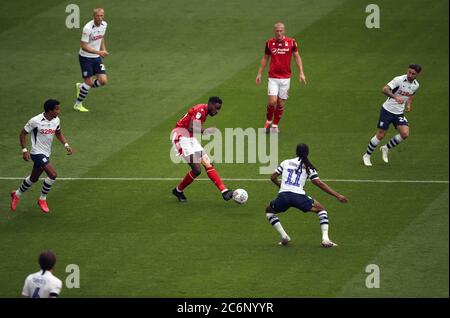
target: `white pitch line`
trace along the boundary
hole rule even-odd
[[[65,181],[176,181],[181,180],[181,177],[170,177],[162,178],[154,177],[72,177],[59,177],[58,180]],[[450,182],[447,180],[391,180],[349,179],[322,179],[323,181],[330,182],[364,183],[414,183],[437,184],[447,184]],[[222,180],[227,181],[246,181],[267,182],[271,180],[268,178],[222,178]],[[0,177],[0,180],[22,180],[24,177]],[[199,178],[195,180],[204,181],[209,181],[209,178]]]
[[[447,180],[363,180],[365,179],[360,180],[354,179],[356,180],[348,179],[323,179],[324,181],[331,182],[344,182],[365,183],[432,183],[443,184],[447,184],[450,182]]]

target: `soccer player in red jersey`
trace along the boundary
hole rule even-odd
[[[302,60],[298,51],[298,46],[294,38],[285,37],[285,27],[283,23],[279,22],[274,25],[274,31],[275,37],[266,41],[265,48],[265,53],[260,65],[256,79],[256,85],[261,84],[261,79],[262,73],[270,57],[270,62],[268,84],[268,100],[266,116],[266,122],[264,127],[268,133],[271,127],[273,132],[279,132],[278,125],[284,111],[284,107],[288,94],[290,85],[291,69],[290,67],[292,54],[298,68],[299,74],[299,81],[306,83],[306,79],[303,70]]]
[[[204,134],[215,129],[209,127],[207,132],[203,125],[206,120],[208,115],[213,116],[217,115],[222,105],[222,100],[216,96],[209,97],[208,104],[198,104],[189,109],[187,113],[178,121],[175,127],[172,131],[172,142],[180,156],[182,156],[191,168],[179,185],[171,191],[180,202],[186,202],[187,199],[183,191],[188,186],[201,174],[201,169],[200,162],[205,168],[208,176],[222,194],[223,198],[227,201],[231,199],[233,195],[233,191],[228,189],[223,183],[203,148],[193,134],[198,133]]]

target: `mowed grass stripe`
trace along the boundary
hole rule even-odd
[[[167,8],[162,1],[148,3],[137,10],[126,3],[104,3],[108,23],[107,44],[111,54],[105,61],[110,80],[108,86],[90,93],[85,105],[92,110],[89,114],[81,114],[71,111],[71,105],[75,99],[75,82],[81,80],[77,54],[81,29],[66,29],[63,23],[66,15],[64,3],[45,12],[46,23],[41,23],[41,14],[10,32],[0,36],[3,42],[10,43],[9,49],[0,49],[1,66],[4,71],[3,87],[8,86],[1,94],[7,97],[0,102],[0,115],[11,118],[0,129],[4,138],[0,144],[6,151],[0,153],[0,161],[5,162],[5,171],[22,171],[20,161],[13,160],[18,131],[47,96],[56,96],[63,103],[62,125],[76,152],[77,159],[70,162],[61,161],[58,165],[58,171],[61,175],[76,171],[80,176],[109,158],[144,134],[157,131],[155,127],[168,118],[181,116],[185,110],[195,102],[204,101],[203,95],[231,78],[241,70],[261,57],[264,40],[272,35],[271,28],[280,15],[289,23],[291,32],[298,32],[332,10],[340,1],[322,1],[310,6],[307,1],[286,1],[282,7],[268,1],[259,2],[258,15],[254,15],[254,3],[239,3],[240,7],[237,11],[235,2],[218,3],[198,1],[187,3],[180,0],[171,2],[171,8]],[[29,33],[30,22],[36,24],[26,51],[12,49],[21,47],[21,35]],[[38,40],[41,34],[51,34],[51,38],[60,45],[48,53],[43,40]],[[58,74],[57,86],[46,82],[42,85],[42,75],[50,71]],[[91,8],[88,4],[81,3],[82,24],[90,18]],[[28,94],[20,94],[24,81],[16,74],[27,74]],[[220,6],[221,15],[209,19],[211,10],[216,11]],[[8,107],[12,104],[17,105],[16,114],[12,117]],[[129,22],[132,16],[134,28],[130,35]],[[11,51],[19,62],[11,63]],[[198,40],[198,29],[202,30],[202,40]],[[303,8],[300,12],[291,8]],[[240,29],[241,36],[234,35]],[[105,145],[99,146],[99,139]]]
[[[226,182],[231,187],[242,186],[248,190],[252,199],[242,206],[223,201],[217,190],[207,181],[192,184],[187,191],[189,205],[179,204],[170,192],[177,182],[127,183],[101,181],[63,182],[53,189],[49,201],[53,212],[44,216],[35,204],[41,187],[37,186],[24,196],[16,214],[9,211],[8,182],[2,182],[4,198],[0,205],[4,218],[0,220],[5,262],[0,279],[0,294],[16,296],[25,276],[36,268],[36,251],[53,247],[59,254],[57,274],[64,278],[64,264],[78,263],[82,271],[82,289],[64,290],[64,297],[82,296],[253,297],[332,297],[409,224],[442,190],[441,184],[412,184],[344,183],[336,184],[336,189],[349,197],[349,204],[343,205],[310,185],[308,193],[325,205],[329,211],[331,236],[339,245],[339,249],[321,249],[318,219],[312,214],[300,215],[294,211],[279,216],[294,241],[287,249],[277,247],[278,236],[265,219],[264,207],[276,196],[277,187],[261,182]],[[289,115],[284,117],[280,157],[291,156],[298,138],[311,144],[311,158],[320,170],[321,177],[356,179],[447,179],[447,153],[439,150],[449,142],[441,133],[436,140],[430,132],[439,132],[446,110],[435,116],[444,94],[437,99],[428,93],[432,77],[440,73],[430,65],[423,77],[421,95],[411,121],[415,131],[407,145],[394,154],[389,165],[375,165],[370,171],[361,165],[360,153],[366,145],[368,127],[376,118],[379,105],[373,94],[378,94],[379,85],[385,84],[387,73],[404,71],[401,63],[412,58],[409,52],[419,52],[422,57],[440,62],[448,47],[439,43],[440,50],[428,53],[420,49],[432,44],[429,36],[420,43],[391,38],[399,33],[392,32],[386,17],[395,16],[395,25],[410,18],[412,12],[423,8],[418,1],[405,3],[408,12],[388,9],[399,4],[382,3],[383,34],[362,42],[361,31],[365,17],[364,6],[356,1],[349,2],[305,31],[307,35],[303,56],[308,63],[309,84],[292,92]],[[119,107],[107,111],[103,104],[91,119],[77,123],[87,131],[80,138],[78,157],[73,156],[70,161],[61,153],[52,160],[62,176],[85,175],[78,167],[88,167],[90,176],[183,176],[187,169],[186,165],[173,165],[168,156],[170,142],[168,134],[181,108],[165,99],[164,103],[148,101],[125,114]],[[240,125],[257,126],[263,116],[249,111],[265,107],[265,87],[255,87],[254,78],[258,62],[254,56],[255,63],[218,87],[213,85],[196,92],[202,102],[211,92],[223,95],[226,105],[222,114],[208,123],[235,127],[238,117]],[[124,122],[137,116],[136,134],[151,130],[151,133],[115,153],[115,139],[124,136],[110,136],[106,141],[86,127],[95,127],[101,134],[107,125],[96,127],[100,119],[120,116]],[[255,165],[221,165],[217,165],[220,175],[236,177],[261,176],[252,172]],[[142,124],[154,105],[166,106],[161,111],[167,120],[161,119],[160,130]],[[182,101],[191,100],[182,85],[172,92],[166,89],[163,93]],[[433,34],[424,31],[428,21],[420,21],[407,30],[416,35]],[[0,175],[25,176],[21,165],[21,170],[3,168]],[[136,80],[148,74],[141,73],[126,77],[128,88]],[[152,92],[134,91],[138,104]],[[404,47],[405,53],[391,58],[398,42]],[[96,101],[113,102],[117,95],[106,100],[100,92]],[[439,263],[435,271],[448,270],[448,263]],[[214,25],[208,32],[220,31],[223,25]],[[448,230],[438,229],[439,235],[448,236]],[[232,59],[241,56],[233,51],[228,56]],[[430,8],[421,16],[429,16],[434,11]],[[440,153],[440,158],[431,158],[430,153]],[[211,69],[215,76],[222,66]],[[364,105],[371,110],[366,119]],[[401,285],[395,296],[404,294]],[[275,268],[277,279],[271,281]],[[22,164],[19,151],[17,165]],[[391,64],[380,67],[387,59]],[[433,23],[443,23],[437,17]],[[16,133],[13,144],[17,147]]]
[[[449,297],[448,285],[449,247],[448,233],[449,221],[448,211],[449,199],[449,191],[448,187],[435,199],[394,238],[386,244],[379,254],[366,264],[362,264],[360,272],[349,281],[336,296],[341,297],[395,297],[401,295],[405,297]],[[376,264],[380,269],[380,288],[367,289],[365,285],[366,278],[369,274],[365,272],[365,265]]]
[[[160,164],[164,162],[163,166],[172,168],[167,155],[171,145],[169,134],[178,119],[182,117],[190,107],[198,103],[205,103],[210,95],[218,95],[224,98],[224,110],[218,119],[214,118],[214,124],[227,122],[224,112],[236,114],[239,109],[239,104],[231,102],[229,97],[230,91],[223,88],[240,83],[244,87],[251,85],[255,90],[254,77],[256,76],[257,66],[263,54],[264,41],[273,36],[272,29],[272,21],[264,28],[260,19],[250,15],[248,19],[255,20],[254,25],[261,25],[261,29],[247,29],[247,41],[240,37],[229,37],[229,25],[223,25],[222,29],[215,27],[218,33],[214,36],[214,42],[219,41],[217,50],[223,54],[210,62],[215,74],[221,74],[212,79],[208,79],[210,75],[209,67],[205,69],[204,61],[185,61],[192,66],[179,72],[180,76],[186,78],[184,83],[174,83],[173,87],[177,94],[180,89],[196,86],[197,81],[206,81],[206,84],[188,99],[172,104],[167,108],[161,104],[157,110],[159,117],[144,131],[140,135],[117,147],[110,155],[82,175],[88,176],[100,170],[113,168],[120,161],[127,156],[134,156],[140,152],[151,153],[152,161]],[[280,8],[276,12],[284,12],[283,19],[289,27],[288,32],[290,37],[300,33],[305,29],[310,27],[328,15],[335,8],[344,2],[340,0],[328,1],[321,1],[312,6],[307,5],[306,1],[294,1],[292,5],[303,9],[295,14],[285,8],[290,4],[286,3]],[[241,83],[241,76],[250,68],[254,69],[255,75],[249,76],[245,82]],[[150,148],[157,144],[157,153],[151,149],[143,150],[140,145],[146,144]],[[258,87],[260,97],[266,98],[264,87]],[[144,167],[135,165],[137,171],[152,169],[154,167]],[[269,10],[272,5],[267,3],[269,11],[266,15],[265,20],[273,14],[273,10]],[[240,122],[234,122],[230,127],[241,126]],[[161,107],[165,107],[163,116],[159,116]],[[241,8],[252,11],[252,6]],[[247,101],[249,96],[245,96],[242,101]],[[170,80],[177,80],[175,75]],[[170,98],[164,94],[164,99]],[[173,93],[168,89],[167,94]],[[210,119],[206,124],[210,126]],[[248,47],[251,42],[254,46]],[[159,145],[168,146],[168,148],[159,146]],[[269,71],[267,66],[265,72]],[[264,15],[260,11],[259,15]],[[190,77],[185,76],[190,73]],[[250,90],[249,95],[253,94]],[[185,165],[176,165],[180,167]],[[274,21],[278,19],[274,17]]]

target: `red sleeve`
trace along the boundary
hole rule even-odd
[[[298,51],[298,45],[295,39],[293,39],[292,50],[293,54],[294,53]]]
[[[270,55],[271,51],[270,53],[269,42],[270,41],[266,41],[265,48],[265,53],[266,55]]]
[[[189,109],[186,115],[180,121],[180,126],[185,128],[188,129],[191,121],[192,121],[195,115],[194,110],[192,107],[191,109]]]
[[[191,109],[193,108],[189,109],[186,115],[186,119],[189,121],[190,121],[193,115],[193,109]]]

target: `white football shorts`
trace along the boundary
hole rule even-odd
[[[187,157],[194,154],[200,158],[204,153],[204,149],[195,137],[184,137],[182,136],[177,139],[173,138],[173,143],[179,155],[180,155],[186,158]]]
[[[268,78],[268,95],[271,96],[277,96],[281,99],[285,99],[284,100],[288,99],[288,95],[290,86],[290,78],[284,79],[272,78]]]

